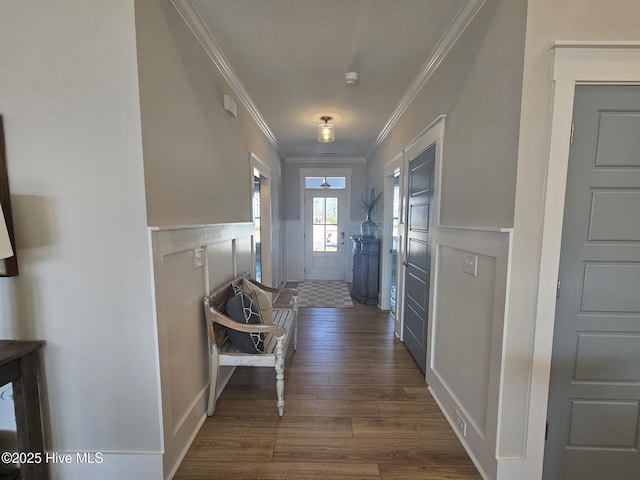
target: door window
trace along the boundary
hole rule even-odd
[[[313,229],[312,233],[313,237],[312,243],[314,252],[336,252],[338,243],[338,197],[319,197],[313,196]]]

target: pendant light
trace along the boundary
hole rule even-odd
[[[331,186],[327,181],[327,177],[325,176],[324,175],[322,185],[321,183],[320,187],[325,188],[330,188]]]
[[[333,142],[335,139],[334,123],[331,123],[332,117],[330,116],[322,116],[321,119],[324,122],[318,125],[318,141],[322,143],[326,143]]]

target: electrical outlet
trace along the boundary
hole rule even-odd
[[[455,413],[455,420],[458,428],[461,433],[462,433],[463,437],[467,437],[467,425],[466,421],[462,417],[461,413],[456,410]]]
[[[464,262],[463,271],[466,273],[475,277],[477,277],[477,266],[478,254],[464,253]]]
[[[199,249],[194,249],[193,253],[194,269],[196,269],[204,266],[204,252],[203,248],[197,248]]]

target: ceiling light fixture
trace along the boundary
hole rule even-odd
[[[349,72],[345,74],[345,83],[352,85],[357,83],[359,78],[359,74],[356,72]]]
[[[335,141],[335,127],[333,123],[331,123],[332,117],[330,116],[322,116],[321,119],[324,122],[318,125],[318,141],[322,143],[327,143]]]
[[[331,186],[327,181],[327,176],[323,177],[323,181],[320,187],[325,188],[330,188]]]

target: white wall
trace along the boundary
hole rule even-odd
[[[0,112],[4,116],[9,177],[21,274],[15,278],[0,278],[0,335],[5,338],[46,340],[43,356],[45,392],[46,449],[57,452],[102,451],[108,454],[102,466],[52,466],[53,478],[71,479],[160,478],[162,442],[159,405],[159,384],[147,237],[133,6],[130,1],[30,0],[29,2],[0,2]]]

